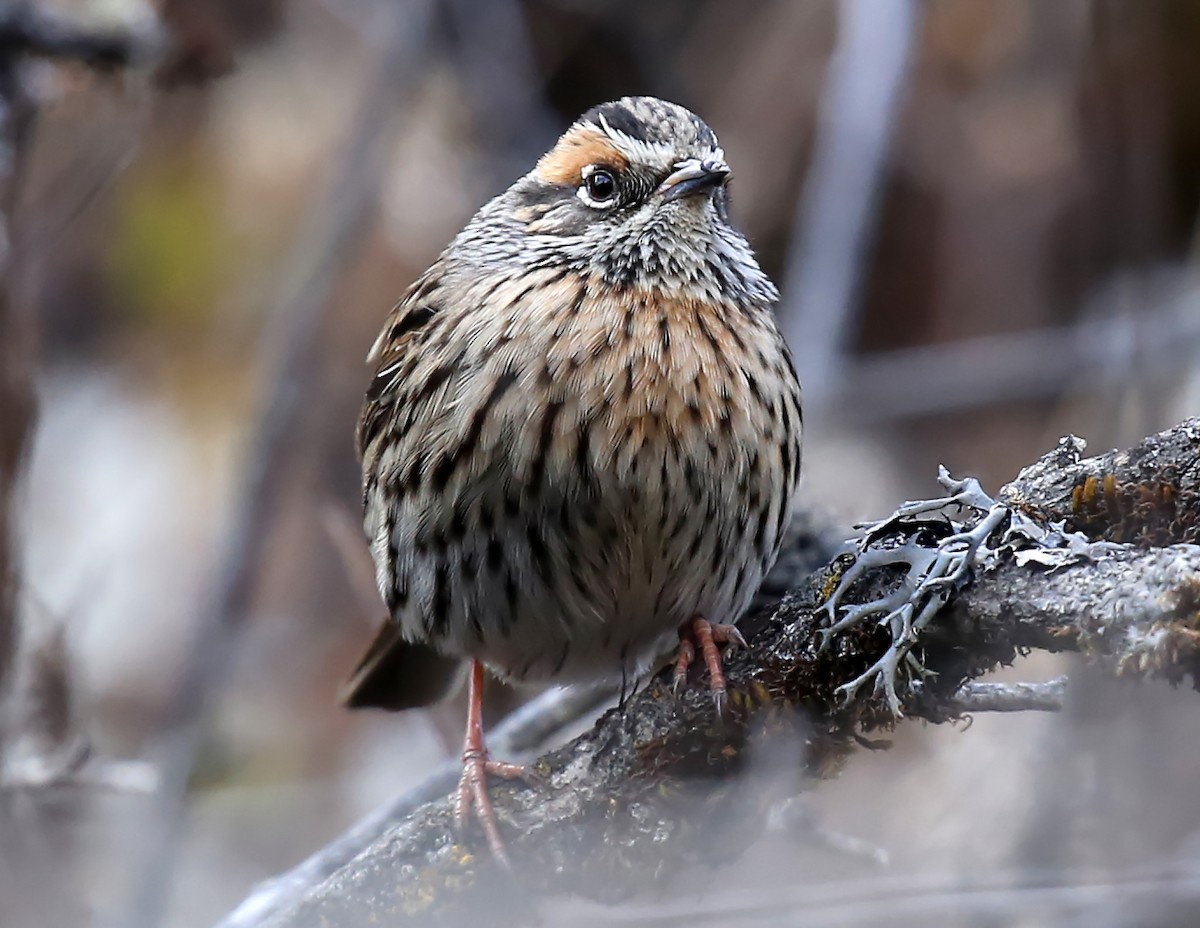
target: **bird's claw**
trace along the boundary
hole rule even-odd
[[[677,693],[686,681],[689,669],[697,657],[697,650],[703,659],[709,674],[709,685],[718,713],[723,711],[727,687],[722,661],[721,644],[730,651],[738,647],[748,649],[748,644],[740,631],[733,624],[714,624],[701,617],[697,617],[681,626],[679,633],[680,644],[673,675],[673,691]]]
[[[487,790],[487,779],[489,775],[507,779],[520,779],[531,785],[535,785],[533,780],[536,776],[526,766],[491,760],[484,751],[465,751],[463,757],[463,770],[457,790],[454,813],[456,826],[460,833],[465,830],[470,809],[474,806],[475,814],[483,828],[490,849],[497,862],[507,869],[512,869],[505,844],[500,834],[496,815]]]

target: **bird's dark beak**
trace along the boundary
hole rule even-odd
[[[708,193],[725,185],[731,177],[731,171],[724,161],[689,159],[675,164],[673,172],[662,182],[657,191],[663,196],[664,201],[671,201],[684,197],[702,193]]]

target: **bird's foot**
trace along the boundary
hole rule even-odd
[[[701,617],[697,617],[683,624],[679,631],[680,644],[674,670],[674,687],[677,692],[686,680],[690,666],[696,659],[698,648],[709,674],[709,687],[720,711],[723,704],[726,688],[720,645],[747,647],[746,641],[738,629],[733,624],[714,624]]]
[[[484,681],[484,667],[477,659],[471,662],[468,691],[468,718],[462,756],[463,768],[455,798],[455,821],[460,834],[465,828],[469,812],[473,804],[476,816],[482,825],[490,848],[497,862],[506,868],[511,866],[504,842],[500,835],[497,819],[487,788],[487,776],[491,775],[509,779],[520,778],[532,783],[533,777],[525,766],[491,760],[484,743],[482,720],[482,696]]]
[[[489,775],[507,779],[521,779],[530,780],[526,766],[492,760],[488,756],[486,750],[480,747],[464,749],[462,774],[458,785],[455,802],[455,822],[460,832],[465,829],[472,805],[476,816],[483,828],[490,849],[497,862],[506,867],[510,866],[507,850],[499,831],[497,818],[488,793],[487,779]]]

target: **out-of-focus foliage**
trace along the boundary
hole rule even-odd
[[[211,322],[213,309],[223,295],[223,286],[230,276],[232,230],[224,225],[219,196],[221,191],[209,167],[195,155],[190,158],[169,157],[158,169],[150,165],[130,179],[130,184],[118,193],[111,238],[105,251],[109,272],[108,285],[120,297],[115,306],[132,317],[128,323],[137,327],[157,323],[196,331]]]

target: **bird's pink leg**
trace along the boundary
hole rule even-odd
[[[734,624],[714,624],[698,616],[681,626],[679,631],[680,645],[674,673],[674,682],[677,689],[685,681],[690,665],[695,661],[697,646],[709,672],[709,688],[720,704],[726,691],[726,684],[719,645],[726,644],[746,646],[745,640]]]
[[[468,720],[462,756],[463,770],[458,786],[455,805],[455,820],[460,829],[464,828],[470,807],[474,804],[477,817],[483,826],[490,849],[497,860],[506,867],[510,864],[487,789],[488,774],[510,779],[526,777],[524,766],[491,760],[488,756],[483,737],[482,715],[483,665],[478,661],[472,661],[468,693]]]

